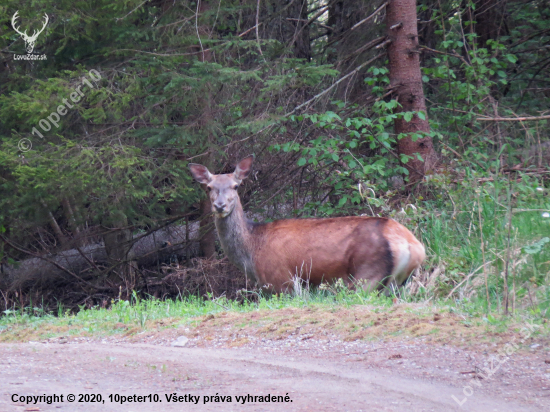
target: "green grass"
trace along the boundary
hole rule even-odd
[[[312,289],[303,288],[293,295],[265,296],[255,294],[253,299],[240,302],[219,298],[204,299],[191,296],[172,300],[145,299],[135,292],[130,300],[113,300],[107,308],[96,307],[89,309],[80,308],[76,313],[65,309],[60,305],[54,314],[42,309],[41,305],[6,310],[0,318],[0,339],[16,329],[36,330],[43,329],[42,338],[59,336],[63,334],[73,336],[83,334],[105,336],[122,332],[114,328],[116,324],[126,325],[137,333],[164,319],[170,319],[169,328],[184,324],[193,326],[200,322],[202,317],[222,312],[245,313],[264,310],[276,311],[289,308],[319,308],[332,314],[341,309],[367,305],[373,313],[386,313],[396,301],[402,303],[418,303],[426,306],[429,313],[435,310],[458,314],[464,318],[464,324],[484,324],[498,331],[504,331],[515,322],[529,321],[541,323],[550,317],[550,244],[543,240],[550,235],[550,218],[543,217],[544,211],[550,211],[550,187],[547,183],[525,174],[520,182],[497,176],[491,181],[479,181],[479,176],[451,184],[447,176],[436,176],[427,188],[430,194],[426,200],[419,196],[414,202],[418,209],[407,208],[407,215],[396,216],[414,231],[426,246],[428,257],[420,274],[422,287],[414,288],[414,282],[388,296],[361,290],[349,290],[340,283]],[[508,271],[509,312],[509,316],[504,316],[506,266]],[[417,316],[430,316],[418,311]]]
[[[143,331],[181,327],[197,327],[210,317],[225,312],[240,314],[262,311],[268,315],[262,317],[262,322],[276,322],[282,310],[291,308],[319,310],[322,317],[309,321],[313,325],[323,321],[322,313],[337,313],[342,310],[353,310],[367,307],[371,314],[389,315],[397,307],[394,303],[408,303],[402,299],[378,293],[344,289],[333,291],[314,289],[300,295],[261,296],[254,302],[239,303],[222,298],[215,300],[205,300],[192,297],[174,300],[140,299],[136,294],[128,301],[121,300],[113,301],[109,308],[96,307],[74,313],[63,311],[61,307],[56,314],[45,313],[37,308],[27,308],[15,311],[8,311],[0,319],[0,341],[45,339],[63,336],[86,336],[95,338],[120,334],[135,335]],[[462,317],[467,324],[484,327],[488,331],[504,332],[514,324],[527,322],[543,325],[543,319],[532,311],[526,310],[518,311],[512,316],[487,315],[482,297],[473,299],[439,300],[417,304],[404,310],[419,321],[433,317],[433,312],[453,314]],[[249,319],[236,319],[233,327],[260,327],[259,322]],[[303,312],[299,312],[288,320],[288,326],[300,321]],[[390,331],[391,336],[401,336],[401,331]]]
[[[427,247],[428,259],[426,266],[430,271],[439,266],[441,273],[431,289],[421,291],[421,297],[427,300],[430,296],[445,297],[458,285],[466,281],[451,294],[455,299],[474,294],[489,296],[490,309],[500,313],[504,311],[506,283],[508,287],[509,311],[514,303],[516,307],[529,307],[542,316],[550,317],[550,256],[550,217],[545,217],[545,212],[550,212],[550,187],[549,183],[525,174],[510,180],[505,176],[486,175],[478,176],[451,183],[449,176],[437,176],[432,180],[429,200],[417,199],[418,211],[408,210],[409,226],[416,226],[416,233]],[[490,311],[485,297],[485,310]],[[485,284],[485,274],[487,278],[487,288]]]
[[[175,318],[188,319],[228,311],[244,313],[263,309],[276,310],[293,307],[298,308],[312,306],[322,306],[329,309],[335,306],[342,306],[346,307],[368,303],[381,306],[390,306],[392,302],[390,298],[373,293],[362,291],[341,291],[337,294],[318,290],[312,290],[304,297],[287,294],[276,296],[261,296],[255,301],[246,301],[242,303],[221,298],[212,300],[205,300],[193,296],[172,300],[159,300],[152,297],[148,299],[140,299],[135,292],[131,300],[113,300],[109,308],[95,307],[73,313],[60,307],[56,314],[47,313],[38,307],[4,311],[4,316],[0,317],[0,330],[8,328],[12,325],[27,325],[33,327],[38,327],[43,323],[54,323],[60,326],[67,326],[78,325],[87,331],[93,332],[99,330],[105,324],[119,323],[144,327],[147,321],[151,321],[169,318]]]

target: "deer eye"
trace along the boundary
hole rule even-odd
[[[232,188],[235,190],[237,190],[239,187],[239,185],[236,185]]]
[[[206,186],[207,193],[208,191],[209,193],[212,189],[210,186]]]

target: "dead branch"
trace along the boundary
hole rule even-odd
[[[374,17],[384,8],[388,5],[388,2],[385,2],[379,7],[370,15],[364,19],[354,25],[351,29],[352,31],[361,25]]]
[[[492,117],[493,118],[485,117],[479,117],[475,120],[482,121],[494,121],[498,122],[499,121],[535,121],[547,119],[550,119],[550,115],[546,115],[542,116],[522,117],[512,118]]]

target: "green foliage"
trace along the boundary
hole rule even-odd
[[[523,248],[523,251],[528,254],[533,255],[537,254],[541,252],[545,244],[550,242],[550,238],[546,237],[545,237],[531,245],[528,245]]]
[[[256,44],[236,36],[239,30],[234,17],[242,13],[243,8],[231,2],[216,11],[203,13],[197,24],[214,28],[210,36],[202,36],[198,52],[194,10],[183,4],[175,4],[165,13],[152,4],[135,1],[116,3],[101,1],[94,4],[46,1],[33,8],[30,1],[17,5],[21,10],[34,8],[34,14],[47,13],[52,17],[46,30],[40,37],[36,50],[48,56],[47,60],[29,64],[13,61],[13,70],[0,72],[2,79],[0,141],[0,222],[27,246],[43,248],[33,244],[32,237],[50,221],[49,212],[62,224],[64,217],[63,198],[80,211],[77,224],[87,226],[100,225],[108,212],[120,211],[135,230],[152,226],[171,215],[184,214],[202,195],[199,187],[192,183],[184,160],[211,151],[219,159],[225,158],[224,148],[236,137],[262,129],[271,119],[257,120],[255,111],[270,100],[283,99],[295,90],[315,87],[326,78],[334,77],[338,72],[330,65],[277,55],[269,62],[259,55]],[[38,126],[72,94],[92,69],[101,72],[101,80],[82,87],[83,97],[48,131]],[[1,48],[11,47],[15,53],[24,53],[22,39],[8,25],[15,8],[11,6],[0,8],[0,21],[4,26],[0,41]],[[23,137],[32,140],[32,151],[23,153],[19,152],[18,143]],[[23,25],[33,23],[31,12],[22,12]],[[268,54],[274,45],[267,40]]]
[[[341,28],[326,31],[333,19],[312,21],[307,27],[291,26],[290,39],[281,34],[303,16],[283,15],[292,5],[277,10],[277,3],[261,4],[261,21],[256,38],[256,5],[232,0],[214,5],[206,2],[201,13],[185,2],[131,0],[122,2],[24,1],[0,5],[0,48],[5,52],[0,74],[0,230],[26,249],[48,254],[61,247],[51,227],[52,217],[69,237],[74,234],[63,203],[71,203],[78,226],[96,234],[112,215],[123,216],[135,232],[158,226],[195,211],[203,192],[192,182],[186,167],[188,161],[204,162],[217,171],[234,164],[238,156],[259,152],[258,175],[245,184],[259,189],[247,203],[252,208],[288,205],[292,195],[297,215],[325,216],[351,214],[394,216],[416,229],[430,249],[428,266],[445,265],[444,279],[438,285],[439,294],[448,293],[483,263],[482,236],[486,261],[496,261],[488,281],[493,305],[502,299],[504,262],[514,263],[518,298],[526,297],[531,289],[548,283],[548,220],[532,210],[548,210],[547,158],[542,156],[548,141],[546,119],[535,122],[485,122],[486,117],[544,116],[549,105],[548,91],[550,28],[549,9],[537,0],[507,4],[506,31],[482,44],[473,20],[475,2],[419,1],[421,44],[422,77],[429,112],[402,112],[390,89],[389,67],[379,60],[340,84],[333,83],[379,53],[364,46],[383,35],[383,27],[370,22],[348,31],[365,10],[347,14]],[[402,187],[410,157],[395,151],[396,143],[404,136],[393,133],[396,118],[410,122],[416,117],[429,120],[442,169],[427,177],[423,188]],[[36,28],[45,12],[51,19],[34,50],[48,59],[34,62],[13,59],[14,54],[25,54],[24,43],[9,23],[15,11],[20,10],[22,28]],[[99,71],[101,79],[82,89],[84,96],[49,131],[39,127],[89,76],[90,69]],[[309,30],[311,56],[298,58],[296,35]],[[0,263],[12,263],[27,256],[0,243]],[[32,140],[32,150],[24,153],[17,144],[23,137]],[[536,291],[543,302],[550,302],[548,292]],[[311,19],[318,3],[309,1]],[[547,315],[547,309],[540,305],[535,310]],[[507,237],[511,215],[511,241]]]
[[[300,156],[296,162],[297,166],[320,171],[327,168],[335,172],[327,175],[320,183],[324,186],[332,188],[328,196],[339,200],[336,202],[313,201],[305,204],[304,213],[325,215],[340,214],[354,214],[364,209],[365,202],[378,207],[384,206],[384,200],[375,196],[369,199],[369,191],[388,192],[387,196],[391,195],[391,179],[396,176],[407,175],[408,171],[403,165],[407,163],[411,156],[396,153],[394,149],[396,142],[405,136],[392,133],[394,119],[402,118],[407,122],[411,121],[415,115],[425,120],[425,114],[421,112],[394,112],[399,103],[393,99],[385,101],[382,97],[389,82],[387,68],[370,67],[368,71],[375,77],[366,77],[365,82],[373,88],[373,94],[379,97],[368,113],[357,106],[349,108],[341,101],[333,101],[334,111],[312,114],[292,115],[288,118],[292,121],[312,125],[314,138],[301,144],[294,142],[272,145],[270,149],[275,152],[297,152]],[[412,140],[422,137],[421,133],[415,133]]]

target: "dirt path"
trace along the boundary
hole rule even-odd
[[[327,350],[314,350],[315,342],[308,341],[310,346],[289,350],[260,344],[245,348],[221,349],[210,347],[173,347],[147,344],[97,342],[60,344],[48,343],[0,344],[0,411],[177,411],[187,410],[260,411],[282,410],[303,411],[449,411],[453,410],[476,411],[548,411],[550,392],[542,381],[537,386],[527,379],[522,381],[519,388],[507,381],[506,375],[472,386],[469,398],[462,393],[471,380],[448,368],[450,360],[444,351],[453,349],[412,345],[400,346],[399,355],[387,356],[392,350],[380,345],[380,350],[358,346],[344,353]],[[109,395],[159,395],[160,403],[114,403],[109,400]],[[11,400],[13,395],[64,395],[63,402],[30,404]],[[89,394],[101,394],[104,403],[71,403],[66,400],[68,394]],[[273,395],[282,397],[283,402],[238,401],[235,396],[248,395],[256,396]],[[191,395],[200,397],[197,404],[167,402],[166,396],[175,393],[179,396]],[[205,396],[232,396],[231,402],[217,402],[215,397],[205,404]],[[453,400],[452,394],[460,401],[467,399],[461,407]],[[517,354],[516,359],[525,366],[526,359]],[[417,365],[428,364],[428,371]],[[286,394],[292,402],[284,402]],[[422,357],[414,356],[421,349]]]

